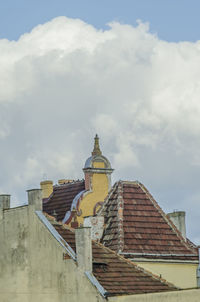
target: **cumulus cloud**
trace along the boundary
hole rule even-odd
[[[99,133],[103,152],[111,161],[115,172],[112,179],[137,179],[143,182],[150,190],[164,210],[182,209],[187,211],[188,233],[194,240],[199,241],[198,228],[200,205],[200,191],[199,187],[200,169],[200,142],[199,138],[200,126],[200,42],[193,43],[187,42],[171,43],[160,40],[157,36],[150,33],[148,25],[140,22],[135,27],[114,22],[109,24],[109,29],[103,32],[80,20],[59,17],[43,25],[39,25],[30,32],[25,34],[17,41],[0,40],[0,148],[1,168],[0,185],[2,193],[13,193],[14,204],[24,202],[26,198],[24,191],[28,188],[38,186],[44,175],[55,181],[59,178],[83,178],[82,168],[86,159],[90,154],[95,133]]]

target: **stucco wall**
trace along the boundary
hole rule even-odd
[[[4,211],[4,219],[0,223],[0,291],[0,302],[34,302],[38,301],[47,302],[56,302],[99,301],[104,301],[95,288],[79,269],[74,261],[70,259],[63,260],[64,249],[51,234],[45,226],[38,218],[34,211],[33,205]]]
[[[183,263],[172,263],[150,262],[137,262],[138,265],[158,275],[161,275],[163,279],[165,279],[180,288],[193,288],[197,287],[197,283],[196,272],[198,265],[199,264]]]
[[[200,289],[195,289],[197,290],[184,290],[175,292],[161,293],[149,294],[145,294],[130,296],[113,297],[109,298],[109,302],[199,302],[200,300]]]

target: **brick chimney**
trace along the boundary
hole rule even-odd
[[[92,251],[91,232],[91,228],[85,227],[80,227],[76,229],[75,228],[75,233],[76,249],[77,261],[78,267],[84,271],[85,272],[92,272]]]
[[[186,240],[186,233],[185,216],[185,212],[183,211],[175,211],[171,213],[168,213],[167,215],[174,224],[176,227],[180,232],[185,240]]]

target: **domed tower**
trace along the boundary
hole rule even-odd
[[[79,224],[80,226],[83,222],[84,217],[91,216],[95,215],[98,208],[102,205],[104,200],[108,194],[108,193],[111,188],[111,174],[113,170],[109,161],[106,157],[102,155],[99,144],[99,138],[97,134],[94,139],[94,148],[92,152],[92,156],[86,160],[85,165],[83,169],[85,176],[85,191],[82,195],[79,200],[78,212],[80,213],[78,219]]]
[[[102,185],[102,180],[104,183],[105,187],[107,187],[107,191],[109,191],[111,187],[111,174],[113,170],[109,161],[106,157],[102,155],[99,144],[99,138],[97,134],[96,135],[94,139],[94,148],[92,152],[92,156],[87,159],[84,166],[83,170],[85,174],[85,189],[88,190],[92,190],[95,185],[99,187],[101,182],[101,187]]]

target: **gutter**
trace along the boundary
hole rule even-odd
[[[197,255],[195,254],[161,254],[145,253],[123,253],[123,252],[119,254],[123,255],[127,255],[140,256],[156,256],[160,257],[158,256],[163,257],[163,256],[166,257],[178,257],[176,256],[183,257],[197,257]]]

